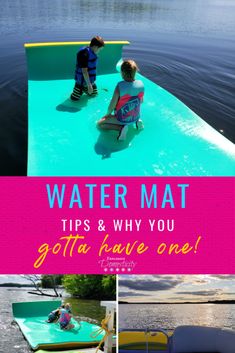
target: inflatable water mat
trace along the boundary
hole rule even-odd
[[[76,62],[76,54],[81,47],[87,46],[90,42],[40,43],[25,44],[28,69],[28,176],[233,176],[235,172],[235,145],[214,129],[178,99],[167,91],[138,73],[137,79],[141,79],[145,86],[145,92],[144,101],[141,108],[141,117],[144,123],[144,130],[140,131],[130,125],[125,141],[117,141],[118,131],[101,131],[97,129],[96,122],[105,115],[115,87],[121,79],[119,72],[123,46],[129,42],[106,42],[104,48],[99,55],[97,77],[98,96],[89,98],[85,93],[77,103],[69,99],[74,86],[74,73]]]
[[[57,308],[61,305],[61,301],[42,301],[40,302],[34,302],[14,303],[12,304],[13,310],[13,315],[15,320],[19,326],[24,336],[33,350],[42,349],[64,349],[84,347],[90,347],[97,346],[104,336],[104,333],[97,334],[100,327],[84,321],[78,322],[72,318],[71,322],[75,327],[70,330],[61,330],[59,323],[49,323],[46,321],[49,313]]]

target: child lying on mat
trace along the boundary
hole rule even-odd
[[[108,108],[107,113],[102,119],[97,122],[98,126],[102,129],[119,130],[118,140],[125,140],[129,125],[135,123],[137,129],[143,129],[143,124],[140,118],[140,106],[143,100],[144,92],[144,85],[142,81],[135,79],[135,75],[138,70],[137,64],[132,60],[125,60],[121,66],[121,73],[123,80],[118,83],[116,87],[111,101]],[[111,114],[114,110],[114,115]]]
[[[57,322],[60,316],[60,310],[63,306],[62,304],[62,306],[50,312],[48,316],[47,322],[50,323]]]

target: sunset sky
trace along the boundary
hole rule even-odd
[[[229,275],[147,275],[133,275],[131,276],[123,275],[119,277],[119,301],[138,302],[182,302],[186,301],[195,302],[215,300],[235,300],[235,276]]]

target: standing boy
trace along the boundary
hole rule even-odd
[[[77,54],[77,60],[75,74],[75,85],[72,93],[70,98],[74,101],[78,101],[83,93],[84,92],[91,96],[98,94],[96,83],[95,85],[96,75],[97,55],[104,46],[105,45],[103,39],[99,36],[95,36],[97,37],[92,38],[88,47],[81,48]]]

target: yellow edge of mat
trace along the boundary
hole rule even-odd
[[[24,46],[26,48],[33,47],[50,46],[58,46],[65,45],[63,46],[70,45],[89,45],[90,43],[90,41],[83,41],[81,42],[57,42],[33,43],[25,43]],[[126,45],[131,43],[128,41],[105,41],[105,44],[119,44]]]
[[[33,350],[42,350],[46,349],[50,350],[61,349],[71,349],[69,348],[76,349],[80,349],[85,348],[83,349],[91,348],[91,349],[98,345],[99,343],[99,341],[95,341],[93,342],[80,342],[82,343],[76,342],[68,342],[52,344],[38,344],[35,348],[34,346]]]

